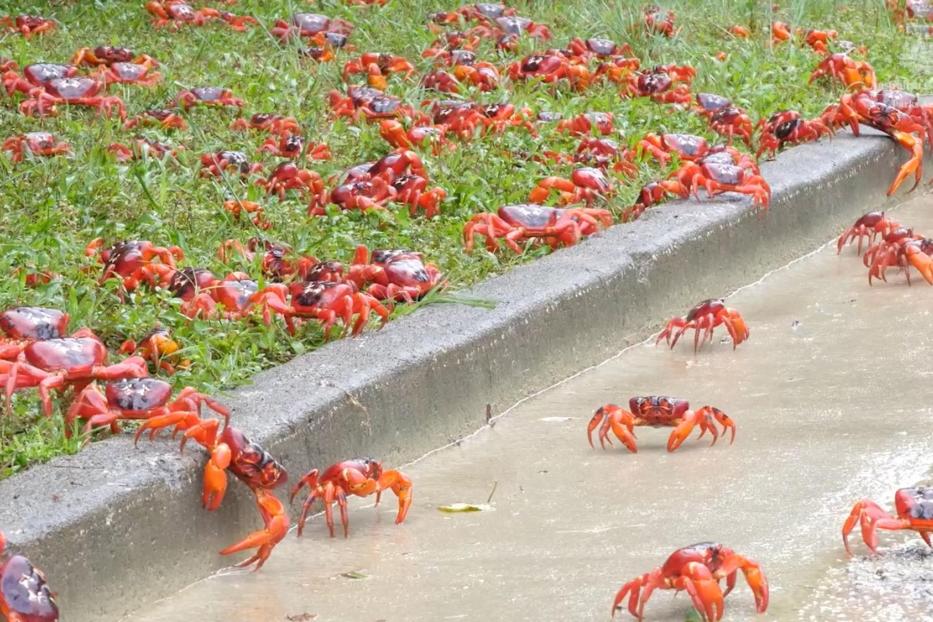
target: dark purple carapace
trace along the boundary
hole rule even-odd
[[[223,96],[225,89],[218,87],[195,87],[191,89],[191,93],[195,95],[196,98],[202,101],[209,102],[217,101]]]
[[[106,394],[107,400],[111,407],[128,412],[142,412],[165,405],[171,396],[172,388],[167,382],[154,378],[133,378],[110,383],[106,387]]]
[[[696,319],[697,317],[711,313],[715,314],[725,308],[724,300],[720,299],[708,299],[699,303],[690,310],[685,318],[688,322]]]
[[[67,333],[68,315],[58,310],[38,307],[16,307],[3,312],[0,316],[0,327],[7,337],[13,339],[44,340],[63,337]]]
[[[901,503],[903,503],[906,517],[919,520],[929,520],[933,521],[933,487],[918,486],[918,487],[902,489],[898,491],[896,498],[899,514],[902,513]]]
[[[705,111],[711,113],[726,107],[731,106],[731,100],[719,95],[707,93],[698,93],[696,97],[699,106]]]
[[[320,32],[326,31],[330,23],[330,19],[326,16],[320,14],[308,13],[295,13],[292,17],[292,22],[300,30],[302,35],[314,35]]]
[[[220,441],[227,444],[231,449],[232,457],[230,465],[230,471],[248,486],[253,489],[259,488],[270,489],[287,482],[287,473],[283,466],[259,445],[249,440],[242,432],[235,428],[227,426],[223,431],[220,437]]]
[[[84,77],[73,77],[69,78],[58,78],[50,80],[46,86],[47,90],[62,99],[67,100],[72,100],[87,97],[93,97],[100,89],[101,83],[93,79]]]
[[[534,204],[515,204],[501,207],[498,211],[500,217],[512,226],[519,226],[531,228],[542,228],[552,225],[556,222],[559,212],[559,208],[556,208]]]
[[[168,284],[168,290],[175,296],[184,300],[190,300],[202,290],[208,288],[216,282],[216,277],[212,272],[206,269],[187,267],[173,272]]]
[[[669,426],[673,420],[683,417],[689,407],[689,403],[685,400],[662,396],[632,397],[629,402],[630,411],[645,421],[647,425]]]
[[[10,615],[17,616],[12,619],[28,622],[56,622],[59,617],[58,607],[44,574],[30,563],[25,557],[15,555],[0,566],[0,601],[5,604],[4,610],[9,610]],[[0,551],[2,551],[3,539],[0,535]]]
[[[90,337],[60,338],[34,342],[23,351],[28,363],[46,371],[66,371],[78,368],[88,368],[105,364],[107,356],[106,348],[99,340]]]
[[[38,63],[25,66],[23,72],[26,78],[34,84],[40,85],[44,85],[56,79],[60,79],[74,75],[77,70],[74,66],[48,63]]]

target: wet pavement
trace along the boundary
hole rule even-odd
[[[933,557],[912,532],[883,532],[879,558],[870,559],[856,531],[856,558],[846,559],[839,530],[854,501],[866,496],[890,508],[895,490],[933,476],[933,404],[930,400],[933,290],[917,277],[912,288],[892,270],[888,283],[867,284],[867,271],[850,247],[838,258],[833,244],[735,293],[726,303],[742,312],[750,327],[751,339],[734,351],[720,327],[713,343],[694,355],[690,339],[673,350],[645,343],[524,402],[460,444],[437,451],[404,469],[415,481],[414,504],[404,525],[394,526],[394,497],[388,492],[377,511],[364,502],[351,505],[349,539],[329,538],[321,516],[314,516],[300,540],[290,535],[259,573],[231,571],[209,578],[124,620],[138,622],[255,620],[332,622],[608,620],[613,594],[623,582],[656,567],[676,548],[705,540],[719,541],[760,562],[771,583],[771,606],[758,618],[743,578],[725,603],[727,620],[933,620]],[[738,429],[735,445],[689,440],[673,455],[664,449],[670,429],[637,428],[639,451],[590,449],[585,427],[596,406],[648,394],[665,394],[719,407],[732,417]],[[646,620],[683,621],[691,608],[688,596],[657,590],[646,608]],[[933,231],[933,199],[928,194],[890,213],[920,231]],[[436,508],[453,502],[485,503],[492,493],[491,511],[447,515]]]

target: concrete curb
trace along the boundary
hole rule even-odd
[[[762,218],[746,199],[676,202],[649,211],[636,223],[619,226],[470,289],[468,295],[497,302],[494,310],[458,305],[432,305],[361,338],[341,340],[255,377],[255,382],[226,396],[237,425],[274,454],[295,478],[309,468],[352,456],[373,455],[394,466],[482,426],[487,403],[495,412],[581,368],[596,363],[644,337],[672,315],[680,315],[700,299],[717,296],[795,258],[837,233],[862,213],[885,202],[884,192],[904,158],[902,149],[870,132],[858,140],[844,134],[831,141],[798,147],[762,167],[774,191],[770,212]],[[199,509],[202,452],[191,450],[181,457],[173,442],[143,443],[135,450],[129,436],[93,444],[76,456],[60,458],[0,483],[0,524],[16,550],[24,552],[48,572],[67,621],[111,620],[170,593],[230,562],[216,553],[260,524],[246,487],[233,483],[222,510],[212,514]]]

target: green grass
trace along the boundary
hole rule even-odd
[[[99,235],[109,243],[131,237],[185,248],[185,265],[209,267],[220,275],[235,267],[219,264],[214,251],[227,238],[245,239],[258,233],[246,219],[238,224],[220,208],[229,196],[262,201],[273,226],[267,236],[290,244],[299,252],[348,261],[355,246],[419,249],[446,273],[454,290],[546,253],[536,248],[523,255],[462,252],[461,227],[473,214],[524,200],[537,180],[549,174],[568,174],[570,167],[547,167],[522,156],[542,148],[571,149],[577,142],[546,129],[537,139],[521,131],[462,144],[441,156],[422,154],[433,181],[449,193],[439,218],[409,218],[406,207],[371,213],[330,211],[326,217],[308,219],[303,201],[266,199],[260,189],[237,179],[211,180],[198,177],[199,155],[222,149],[241,149],[271,169],[278,159],[257,154],[263,135],[229,131],[233,111],[197,109],[185,114],[191,129],[182,132],[140,131],[143,136],[184,147],[177,158],[118,165],[105,151],[110,142],[130,140],[118,121],[102,119],[85,110],[64,109],[58,117],[34,120],[18,114],[15,101],[0,98],[0,121],[6,135],[41,129],[54,132],[73,146],[73,155],[14,164],[0,156],[0,273],[8,275],[0,286],[0,308],[24,304],[57,307],[73,315],[72,327],[91,326],[110,346],[143,334],[157,322],[170,327],[193,365],[171,379],[179,387],[190,384],[210,393],[244,383],[254,373],[320,346],[321,330],[309,322],[294,339],[279,325],[267,329],[258,322],[189,321],[178,312],[178,303],[162,293],[141,290],[122,303],[114,283],[98,287],[99,266],[83,256],[83,245]],[[182,88],[203,85],[227,86],[247,102],[244,114],[270,110],[297,117],[307,131],[306,139],[330,144],[335,159],[310,166],[327,178],[357,163],[377,159],[388,151],[375,126],[330,119],[323,94],[342,85],[339,71],[350,53],[341,53],[336,62],[320,65],[298,57],[299,42],[281,45],[267,32],[273,21],[304,9],[347,19],[357,25],[351,40],[357,51],[385,51],[405,55],[423,70],[430,65],[419,56],[433,38],[424,25],[430,11],[458,6],[456,2],[392,0],[387,7],[349,7],[335,0],[325,2],[241,0],[230,10],[255,15],[263,25],[241,34],[222,26],[155,30],[141,0],[49,2],[47,6],[32,0],[5,4],[8,13],[39,13],[57,18],[62,26],[52,34],[27,40],[13,34],[0,38],[0,54],[23,65],[37,61],[66,62],[79,46],[124,45],[157,58],[166,80],[154,89],[116,86],[111,91],[125,100],[131,115],[163,105]],[[553,27],[556,46],[575,36],[605,36],[630,43],[644,64],[689,63],[699,70],[694,90],[726,94],[757,118],[786,107],[814,115],[842,92],[839,86],[825,82],[808,87],[806,80],[818,57],[800,44],[772,46],[767,35],[772,14],[769,2],[665,2],[678,11],[679,36],[670,40],[645,34],[640,27],[641,3],[578,0],[573,2],[513,2],[526,14]],[[806,28],[835,28],[842,38],[865,44],[881,81],[915,91],[933,92],[928,49],[895,31],[880,2],[787,1],[775,17]],[[570,114],[588,111],[612,111],[630,144],[649,131],[686,131],[715,138],[695,115],[643,99],[621,100],[612,86],[598,86],[582,94],[534,83],[514,85],[505,80],[499,92],[470,94],[481,102],[502,101]],[[58,454],[76,451],[80,444],[65,439],[58,419],[42,420],[32,397],[18,396],[15,416],[0,416],[0,478]],[[637,180],[618,182],[619,194],[608,206],[617,213],[632,202],[642,184],[666,173],[644,162]],[[388,91],[412,103],[439,96],[422,91],[415,83],[393,78]],[[26,288],[20,269],[48,269],[62,277],[39,289]],[[733,40],[724,30],[736,22],[753,28],[752,40]],[[513,59],[484,46],[479,57],[504,66]],[[456,295],[442,294],[428,302],[457,302]],[[711,59],[720,49],[730,55],[724,64]],[[535,48],[531,40],[523,42],[522,56]],[[257,275],[257,266],[239,266]]]

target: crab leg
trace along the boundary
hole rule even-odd
[[[848,537],[857,522],[860,523],[863,540],[872,553],[877,553],[878,538],[875,530],[880,529],[893,530],[910,529],[909,521],[893,517],[874,502],[869,500],[861,500],[855,504],[844,524],[842,531],[845,549],[851,556],[851,550],[848,543]]]
[[[617,610],[622,608],[622,603],[628,595],[627,607],[630,614],[640,620],[642,618],[641,611],[648,596],[656,584],[662,580],[660,570],[656,570],[650,573],[647,573],[623,585],[617,593],[614,599],[611,612],[613,618]],[[642,596],[641,591],[644,586],[647,592]]]
[[[257,548],[256,553],[242,562],[238,563],[236,567],[245,567],[255,564],[254,571],[259,570],[268,558],[276,544],[282,540],[288,534],[289,519],[284,507],[275,495],[263,488],[255,490],[257,505],[264,521],[264,529],[251,533],[241,541],[220,551],[220,555],[227,555],[252,548]]]
[[[717,581],[707,567],[703,564],[695,562],[689,562],[684,568],[681,576],[673,582],[675,589],[685,589],[691,597],[694,606],[701,614],[705,622],[715,622],[721,619],[724,609],[723,595]]]
[[[888,189],[887,194],[889,196],[893,195],[904,180],[912,173],[915,175],[915,182],[911,189],[911,193],[920,184],[922,177],[923,145],[923,138],[898,130],[892,130],[891,135],[897,143],[912,153],[912,157],[900,169],[897,176]]]
[[[722,574],[727,576],[727,594],[735,586],[735,576],[737,569],[742,571],[747,583],[752,591],[756,602],[756,610],[760,613],[766,611],[769,600],[769,590],[767,581],[758,564],[740,555],[734,554],[726,559],[716,573],[717,580]]]

